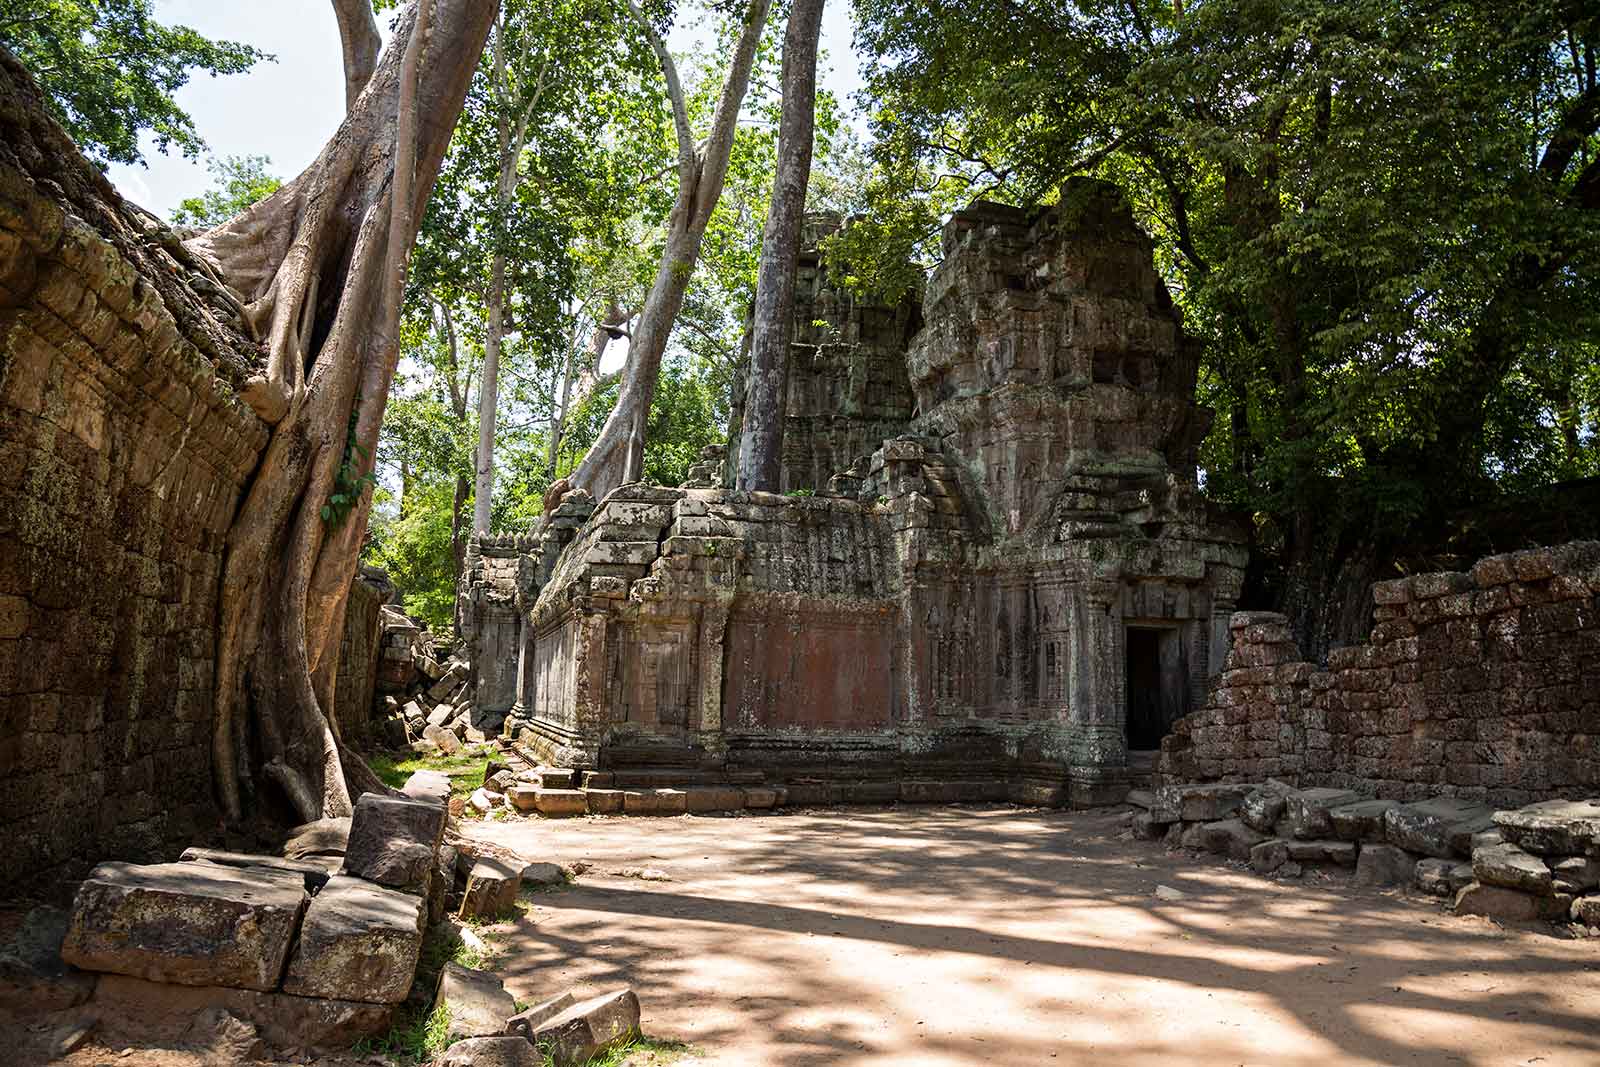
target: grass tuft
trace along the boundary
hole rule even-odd
[[[357,1055],[377,1054],[390,1057],[403,1064],[418,1064],[432,1060],[448,1047],[451,1016],[447,1005],[439,1004],[430,1012],[417,1014],[406,1018],[381,1037],[364,1039],[355,1046],[354,1051]]]

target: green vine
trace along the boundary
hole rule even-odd
[[[368,484],[376,486],[375,474],[360,470],[361,462],[368,457],[367,450],[360,445],[357,439],[357,424],[361,398],[359,391],[353,400],[347,428],[347,437],[343,456],[336,474],[332,492],[320,511],[320,515],[325,524],[332,528],[339,528],[350,516]]]

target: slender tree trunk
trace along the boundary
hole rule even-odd
[[[622,483],[631,457],[643,449],[643,434],[667,343],[697,262],[702,238],[725,182],[738,116],[748,85],[751,70],[771,0],[751,0],[727,78],[722,89],[703,150],[697,150],[678,73],[665,44],[633,0],[627,2],[660,61],[673,111],[679,151],[678,193],[668,221],[668,233],[658,271],[643,306],[630,343],[629,362],[617,403],[595,442],[571,476],[572,486],[586,489],[599,501]]]
[[[790,14],[784,45],[782,80],[783,98],[774,189],[764,231],[754,308],[751,355],[737,483],[739,490],[779,490],[796,272],[803,230],[805,202],[813,155],[817,54],[824,0],[795,0]]]
[[[476,475],[473,522],[473,533],[487,532],[490,528],[492,505],[499,366],[504,329],[505,261],[503,255],[497,254],[492,258],[487,322],[479,400],[479,439],[476,457]]]
[[[560,445],[563,441],[566,421],[570,409],[575,375],[575,344],[568,347],[558,390],[556,407],[548,434],[546,469],[546,482],[554,481]],[[607,299],[606,310],[593,329],[588,349],[587,366],[596,373],[613,336],[613,329],[623,323],[623,313],[614,296]]]
[[[349,111],[369,82],[375,69],[382,46],[371,0],[331,0],[340,31],[346,87],[346,106]]]
[[[283,790],[303,818],[348,813],[352,792],[382,786],[357,757],[343,758],[331,705],[346,596],[356,569],[370,506],[367,484],[388,389],[397,363],[400,294],[409,250],[498,5],[484,0],[426,0],[404,12],[394,42],[331,141],[307,171],[267,199],[189,243],[243,299],[252,328],[267,341],[268,364],[242,396],[274,430],[226,539],[216,663],[213,768],[223,809],[231,820],[240,817],[247,792],[260,788],[259,768]]]

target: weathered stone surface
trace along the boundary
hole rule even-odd
[[[1166,829],[1164,825],[1154,822],[1149,812],[1144,809],[1134,814],[1130,822],[1130,829],[1136,839],[1141,840],[1159,840],[1164,834]]]
[[[1452,899],[1460,887],[1452,885],[1451,874],[1458,865],[1452,860],[1430,857],[1418,861],[1414,869],[1413,883],[1420,891],[1433,896]]]
[[[549,817],[558,817],[587,814],[588,810],[587,799],[583,791],[571,789],[541,788],[533,791],[535,808],[542,815]]]
[[[500,979],[490,973],[466,968],[454,963],[447,963],[441,972],[434,1002],[444,1006],[450,1013],[449,1035],[453,1038],[503,1036],[506,1021],[516,1014],[515,1000],[504,988]]]
[[[1355,877],[1356,884],[1371,886],[1407,885],[1413,878],[1417,857],[1394,845],[1375,845],[1362,845],[1359,849]]]
[[[48,905],[32,908],[18,926],[10,940],[0,945],[0,1010],[16,1014],[53,1012],[72,1007],[88,999],[94,990],[95,976],[71,969],[61,958],[61,947],[70,923],[69,912]]]
[[[1569,893],[1580,894],[1596,888],[1600,888],[1600,860],[1582,856],[1557,859],[1552,858],[1549,862],[1554,881],[1555,888]]]
[[[1300,863],[1332,864],[1341,866],[1354,867],[1357,861],[1357,846],[1355,842],[1335,840],[1304,840],[1290,839],[1285,842],[1288,858]]]
[[[503,914],[512,908],[521,889],[521,867],[492,856],[484,856],[475,861],[470,870],[459,914],[461,918],[478,917],[491,918]]]
[[[1481,915],[1501,921],[1523,922],[1538,919],[1541,914],[1540,898],[1530,894],[1507,888],[1474,882],[1457,893],[1454,908],[1458,915]]]
[[[621,814],[624,810],[625,792],[621,790],[601,788],[587,788],[583,790],[585,794],[587,809],[590,814]]]
[[[1600,844],[1600,800],[1565,801],[1554,800],[1535,804],[1513,811],[1498,811],[1493,814],[1493,821],[1507,840],[1526,851],[1544,855],[1596,854],[1596,846]]]
[[[312,900],[303,921],[300,936],[290,960],[282,991],[295,995],[394,1004],[403,1001],[410,990],[422,941],[427,902],[422,898],[344,875],[332,879]]]
[[[691,813],[696,813],[740,810],[744,804],[744,793],[740,788],[724,786],[696,786],[685,789],[685,809]]]
[[[203,863],[178,863],[143,866],[111,862],[96,867],[81,885],[74,900],[71,922],[62,947],[62,960],[83,970],[115,973],[186,985],[220,985],[259,990],[276,989],[307,896],[302,875],[265,868],[235,868]]]
[[[774,807],[778,801],[778,793],[775,788],[764,786],[749,786],[742,789],[744,807],[754,809],[768,809]],[[899,788],[896,787],[896,796]]]
[[[604,1051],[622,1044],[640,1034],[640,1009],[637,997],[631,989],[624,989],[575,1004],[557,1016],[539,1025],[534,1034],[533,1043],[548,1052],[555,1067],[579,1067]]]
[[[458,855],[456,847],[442,843],[437,852],[434,871],[429,883],[428,906],[428,925],[432,925],[444,918],[447,907],[447,898],[454,888]]]
[[[1569,916],[1571,920],[1589,927],[1595,927],[1600,926],[1600,896],[1592,895],[1577,898],[1572,901],[1569,910]]]
[[[1143,789],[1134,789],[1129,792],[1126,799],[1126,803],[1141,809],[1148,811],[1154,803],[1154,791]]]
[[[505,803],[505,799],[501,794],[493,793],[481,786],[468,797],[468,806],[480,813],[487,813],[497,807],[501,806]]]
[[[1384,820],[1388,811],[1399,806],[1399,802],[1391,800],[1366,800],[1330,808],[1327,814],[1334,836],[1342,840],[1380,843],[1384,841]]]
[[[1260,874],[1272,873],[1282,867],[1289,859],[1287,846],[1283,840],[1271,839],[1255,845],[1251,850],[1249,860],[1251,867]]]
[[[1385,834],[1387,841],[1407,850],[1441,858],[1470,855],[1471,835],[1491,827],[1493,811],[1484,805],[1455,798],[1437,798],[1394,808],[1385,814]]]
[[[1472,864],[1475,877],[1480,883],[1514,889],[1540,896],[1548,896],[1553,890],[1552,873],[1543,860],[1510,844],[1503,844],[1474,849],[1472,855]]]
[[[462,743],[455,733],[443,726],[430,723],[423,728],[422,735],[423,739],[435,746],[442,752],[448,755],[452,755],[461,751]]]
[[[307,891],[315,892],[324,886],[341,864],[340,857],[325,856],[296,860],[275,856],[239,853],[212,849],[191,847],[182,853],[179,861],[213,863],[224,866],[244,868],[262,867],[295,873],[303,878]]]
[[[449,1047],[435,1062],[436,1067],[543,1067],[544,1057],[522,1036],[492,1036],[471,1038],[459,1041]]]
[[[351,828],[351,819],[347,817],[328,818],[297,826],[290,831],[282,850],[286,858],[296,860],[317,856],[332,856],[343,857],[346,851]]]
[[[506,1025],[506,1033],[532,1041],[539,1027],[543,1024],[559,1016],[577,1002],[572,992],[566,992],[519,1012],[508,1019]]]
[[[419,800],[427,800],[442,804],[447,803],[451,794],[450,777],[440,772],[425,769],[413,772],[406,782],[402,790],[407,796]]]
[[[1154,820],[1164,822],[1209,822],[1227,819],[1239,810],[1246,794],[1246,787],[1222,782],[1185,786],[1164,786],[1156,791],[1154,804],[1150,810]]]
[[[567,880],[567,871],[558,864],[546,862],[534,862],[524,866],[521,871],[521,881],[524,886],[548,886],[565,884]]]
[[[1229,819],[1204,824],[1203,831],[1206,850],[1243,862],[1251,860],[1251,849],[1267,840],[1266,836],[1238,819]]]
[[[362,1038],[387,1032],[394,1023],[394,1005],[302,997],[276,992],[264,992],[212,986],[179,986],[117,975],[103,975],[98,982],[90,1005],[105,1018],[117,1018],[123,1027],[137,1027],[140,1022],[192,1018],[218,1008],[254,1026],[265,1041],[277,1047],[344,1052]]]
[[[1352,790],[1328,788],[1310,788],[1292,792],[1287,795],[1284,819],[1288,836],[1301,840],[1323,839],[1333,836],[1333,825],[1329,813],[1330,809],[1356,803],[1363,798]]]
[[[1254,829],[1264,833],[1271,832],[1284,813],[1291,788],[1281,783],[1270,781],[1249,791],[1241,802],[1240,818]]]
[[[446,809],[430,801],[393,798],[366,793],[356,801],[343,872],[382,885],[422,895],[426,894],[446,818]]]

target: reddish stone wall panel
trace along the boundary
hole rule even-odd
[[[725,726],[734,729],[880,729],[892,726],[896,704],[894,657],[895,639],[892,616],[862,612],[831,613],[820,607],[793,611],[734,609],[727,632],[725,678]]]

